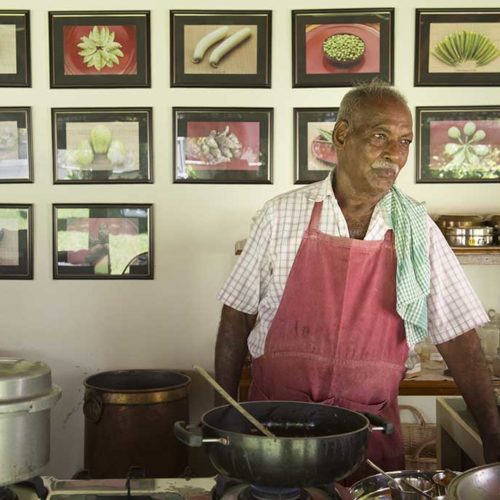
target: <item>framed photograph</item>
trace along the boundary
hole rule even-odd
[[[33,279],[33,257],[32,236],[33,232],[32,225],[32,204],[0,204],[0,279]]]
[[[176,10],[170,12],[171,54],[171,87],[271,87],[271,41],[272,11],[242,11]]]
[[[54,184],[63,183],[152,183],[152,108],[52,108],[53,155]]]
[[[474,9],[416,9],[415,79],[415,86],[500,86],[500,9]]]
[[[352,86],[376,78],[393,84],[393,56],[394,8],[378,9],[293,10],[292,12],[292,47],[293,87],[341,87]]]
[[[336,152],[332,140],[332,132],[337,118],[338,108],[294,108],[294,134],[295,184],[307,184],[324,179],[337,162]]]
[[[0,10],[0,46],[3,50],[0,50],[0,87],[31,87],[30,41],[30,22],[29,11],[25,10]]]
[[[151,87],[150,48],[150,11],[102,11],[98,12],[84,11],[64,11],[60,12],[49,12],[50,66],[50,88],[71,88],[140,87]]]
[[[31,108],[27,107],[0,107],[0,183],[12,183],[33,182],[33,162],[32,145],[31,122]]]
[[[153,279],[153,239],[152,204],[53,204],[53,211],[53,255],[53,279]]]
[[[273,108],[181,108],[173,108],[173,119],[174,141],[173,148],[174,183],[247,183],[268,184],[272,183],[272,150]]]
[[[417,133],[417,183],[423,183],[485,183],[500,182],[500,106],[480,106],[462,107],[416,107]]]

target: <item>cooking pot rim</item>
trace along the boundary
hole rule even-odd
[[[100,392],[125,393],[150,392],[172,391],[178,389],[188,386],[191,382],[191,378],[181,371],[166,369],[118,369],[99,372],[91,375],[84,380],[84,387],[88,389],[96,390]],[[108,384],[99,381],[108,377],[126,375],[140,375],[143,374],[157,374],[174,375],[183,381],[174,384],[156,385],[154,387],[140,388],[134,387],[130,388],[118,387],[112,387],[112,384]]]
[[[221,405],[203,413],[200,418],[201,423],[205,428],[209,428],[218,433],[222,433],[235,436],[244,436],[249,439],[255,438],[261,440],[263,439],[272,440],[276,439],[281,440],[308,440],[313,439],[317,440],[328,439],[357,434],[368,429],[370,425],[369,419],[362,413],[347,409],[339,406],[329,405],[321,403],[302,401],[274,400],[263,400],[261,401],[249,401],[240,404],[245,408],[254,404],[292,404],[297,406],[304,405],[304,407],[313,405],[324,407],[330,409],[338,409],[344,412],[353,414],[365,421],[363,425],[354,430],[347,432],[335,434],[327,434],[319,436],[315,435],[310,437],[308,436],[295,437],[291,436],[279,436],[273,438],[258,434],[246,434],[239,432],[222,429],[206,422],[206,418],[212,413],[225,408],[238,411],[230,405]]]

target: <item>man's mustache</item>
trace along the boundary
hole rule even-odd
[[[399,173],[400,168],[397,164],[387,161],[381,160],[377,160],[372,164],[372,168],[375,169],[381,169],[392,170],[395,174]]]

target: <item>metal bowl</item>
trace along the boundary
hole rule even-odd
[[[350,492],[354,500],[390,500],[394,498],[391,492],[388,479],[381,474],[377,474],[365,478],[354,483],[350,488]],[[432,477],[437,471],[404,470],[406,471],[400,471],[388,472],[387,474],[396,480],[399,478],[409,479],[413,479],[417,481],[426,481],[432,484]],[[410,496],[406,497],[398,497],[401,498],[413,498]],[[412,495],[409,491],[407,495]],[[420,496],[417,493],[417,498]]]
[[[447,494],[449,500],[498,500],[500,493],[500,462],[481,466],[473,468],[454,478],[449,484]]]

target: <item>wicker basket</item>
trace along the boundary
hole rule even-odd
[[[403,444],[404,444],[406,469],[411,470],[437,470],[436,441],[436,425],[426,422],[424,417],[418,409],[409,405],[400,405],[400,411],[406,410],[411,412],[417,422],[413,423],[402,423],[401,425]]]

